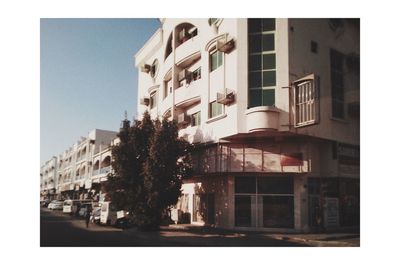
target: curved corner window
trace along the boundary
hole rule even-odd
[[[276,70],[275,32],[275,19],[248,19],[248,87],[249,91],[248,106],[250,108],[258,106],[271,106],[275,105]]]
[[[150,109],[153,109],[157,104],[157,92],[155,92],[151,94],[150,97],[150,101],[149,105]]]

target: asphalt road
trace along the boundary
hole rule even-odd
[[[98,246],[110,247],[157,246],[171,247],[176,246],[188,247],[193,246],[207,246],[212,247],[219,246],[223,246],[227,247],[232,246],[244,247],[255,246],[306,246],[308,245],[283,240],[279,240],[271,238],[262,234],[255,233],[233,232],[209,231],[190,231],[167,229],[151,232],[141,232],[134,229],[123,230],[112,227],[92,224],[87,229],[84,220],[71,217],[63,214],[59,211],[52,211],[45,209],[41,209],[40,220],[40,243],[42,247],[69,246],[83,247]]]

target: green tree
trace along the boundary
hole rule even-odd
[[[165,119],[161,122],[157,120],[152,121],[148,112],[145,112],[141,121],[135,120],[131,127],[129,121],[125,119],[119,133],[120,143],[112,147],[112,154],[113,158],[112,165],[115,174],[109,176],[106,189],[108,196],[117,208],[126,210],[132,213],[132,221],[141,228],[150,230],[158,228],[166,211],[177,202],[181,192],[182,179],[190,174],[190,161],[189,152],[190,145],[184,140],[178,138],[178,128],[175,121],[169,121]]]

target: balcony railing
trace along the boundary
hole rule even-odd
[[[99,174],[100,174],[100,170],[98,168],[97,170],[93,170],[93,171],[92,175],[95,176]]]
[[[79,156],[81,157],[77,158],[77,162],[79,162],[87,158],[87,155],[83,155],[85,156]]]

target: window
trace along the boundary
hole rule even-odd
[[[151,67],[151,69],[150,74],[153,79],[156,75],[158,70],[158,61],[159,60],[155,59]]]
[[[214,24],[218,22],[219,18],[209,18],[209,25],[210,25]]]
[[[153,109],[157,104],[157,94],[155,91],[154,93],[150,95],[150,105],[149,103],[150,109]]]
[[[223,53],[219,51],[216,51],[210,55],[210,61],[211,65],[210,66],[211,72],[213,71],[222,65],[223,61]]]
[[[275,104],[276,69],[275,37],[275,19],[248,19],[248,33],[249,31],[248,39],[249,49],[248,72],[249,101],[248,108],[259,106],[271,106]]]
[[[193,77],[193,81],[200,79],[201,79],[201,67],[197,68],[197,69],[193,71],[192,75]]]
[[[331,49],[330,53],[331,73],[331,86],[332,108],[332,117],[337,118],[344,119],[345,117],[344,91],[344,73],[343,71],[344,55],[335,50]]]
[[[314,53],[318,53],[318,43],[314,41],[311,41],[311,52]]]
[[[295,94],[294,103],[295,101],[295,127],[306,126],[306,125],[315,124],[318,122],[319,111],[318,90],[318,79],[312,74],[298,80],[294,82]]]
[[[199,112],[201,111],[197,112],[191,115],[191,126],[199,126],[201,122],[201,112]]]
[[[283,228],[294,228],[294,195],[293,177],[281,177],[235,177],[235,226],[244,227],[260,227]]]
[[[209,117],[212,118],[217,116],[223,113],[222,107],[223,109],[223,104],[218,103],[215,101],[210,103],[210,110]]]

